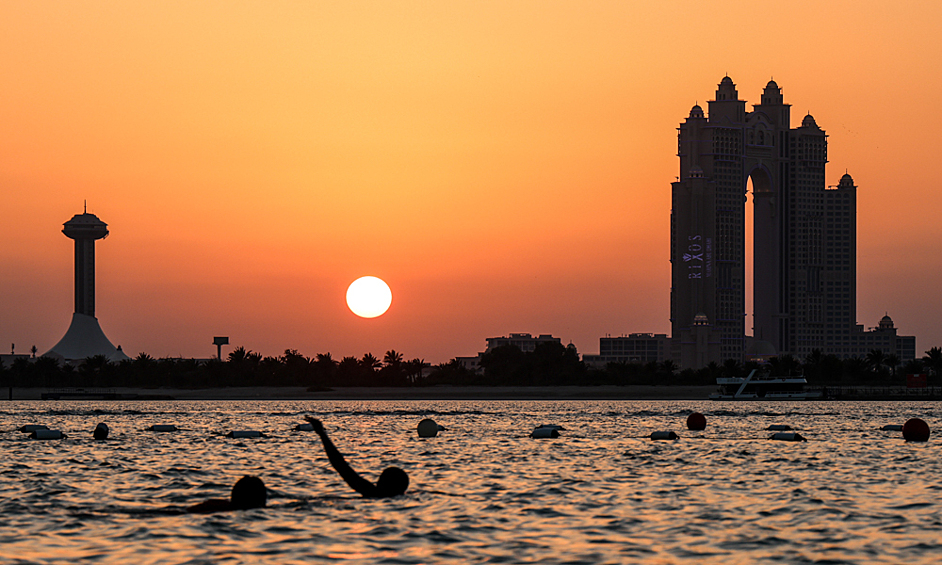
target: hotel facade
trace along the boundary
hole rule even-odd
[[[858,356],[863,347],[885,341],[856,325],[856,187],[850,174],[844,174],[835,186],[829,187],[826,180],[827,136],[809,113],[795,129],[790,126],[790,107],[777,84],[770,80],[750,113],[728,75],[720,83],[706,113],[696,104],[678,130],[679,177],[672,185],[671,236],[671,357],[684,368],[697,368],[731,359],[744,360],[747,351],[745,295],[746,283],[746,205],[753,206],[753,278],[754,298],[753,341],[770,344],[778,354],[790,353],[802,360],[814,350],[843,357]],[[915,349],[914,337],[900,351],[882,350],[886,353],[909,357]],[[752,203],[747,199],[751,180]]]

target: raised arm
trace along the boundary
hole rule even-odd
[[[305,416],[305,419],[312,424],[314,430],[321,439],[327,456],[331,464],[338,473],[347,483],[352,488],[365,497],[374,497],[378,496],[377,487],[370,482],[359,475],[356,471],[352,469],[327,435],[322,423],[317,419],[310,416]]]

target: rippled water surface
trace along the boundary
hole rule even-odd
[[[942,466],[938,436],[924,443],[904,443],[899,432],[880,432],[880,427],[920,416],[934,429],[940,424],[941,403],[720,403],[673,401],[425,401],[37,402],[0,403],[0,563],[95,561],[111,563],[443,563],[934,563],[942,559]],[[371,479],[390,464],[407,469],[413,482],[406,496],[384,500],[362,500],[330,469],[316,434],[292,430],[309,413],[318,416],[353,467]],[[203,515],[180,514],[182,507],[209,498],[228,497],[231,485],[244,474],[260,475],[271,490],[268,508]],[[31,441],[16,428],[35,423],[65,431],[67,440]],[[789,424],[809,440],[801,444],[768,440],[770,424]],[[446,428],[437,438],[418,439],[415,426],[427,416]],[[529,439],[529,432],[540,423],[564,426],[559,439]],[[705,413],[709,425],[704,432],[687,432],[684,419],[692,410]],[[267,438],[230,440],[223,435],[230,430],[261,430]],[[111,426],[110,440],[94,442],[90,432],[99,421]],[[650,441],[650,433],[667,429],[680,433],[679,441]],[[181,430],[170,434],[144,431],[153,424],[176,424]]]

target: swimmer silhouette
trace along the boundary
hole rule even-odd
[[[265,507],[267,500],[267,490],[261,479],[255,476],[243,476],[233,486],[230,499],[210,499],[187,508],[188,513],[209,513],[221,511],[238,510]]]
[[[317,419],[310,416],[305,416],[306,420],[312,424],[313,430],[321,439],[327,456],[331,464],[349,486],[366,498],[386,498],[404,494],[409,484],[409,479],[407,473],[398,467],[389,467],[382,472],[375,485],[362,477],[352,469],[327,435],[322,423]]]

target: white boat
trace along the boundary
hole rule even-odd
[[[807,381],[804,376],[771,376],[767,374],[760,374],[756,368],[745,377],[717,377],[718,392],[710,395],[710,400],[805,400],[824,399],[823,392],[819,390],[811,391],[805,391]]]

